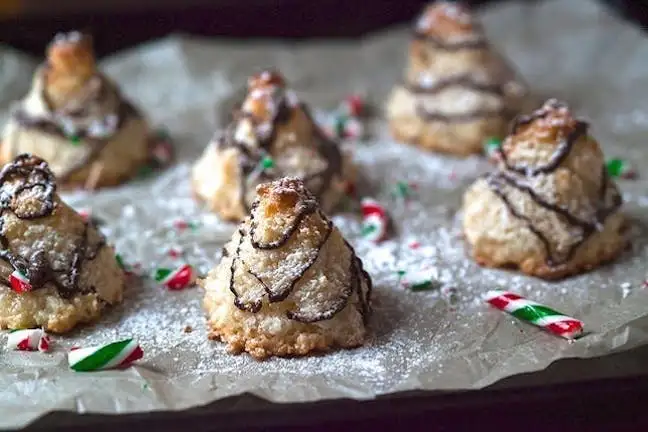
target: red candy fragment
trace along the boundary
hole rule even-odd
[[[23,293],[31,291],[33,288],[29,281],[27,277],[18,270],[14,270],[14,272],[10,275],[9,279],[12,290],[18,293]]]

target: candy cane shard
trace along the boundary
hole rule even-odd
[[[572,341],[583,334],[583,322],[579,320],[565,315],[539,303],[524,298],[516,294],[510,292],[494,290],[487,293],[485,297],[485,301],[500,310],[504,311],[521,320],[541,328],[553,334]]]
[[[428,270],[418,270],[420,271],[402,272],[400,282],[403,287],[415,292],[422,291],[426,291],[438,289],[442,286],[442,283],[434,278],[432,272]]]
[[[132,339],[127,339],[100,346],[74,349],[68,353],[68,361],[70,368],[78,372],[93,371],[128,367],[135,361],[143,357],[143,351],[137,342]]]
[[[195,280],[195,273],[192,266],[187,264],[185,264],[175,269],[161,268],[156,269],[154,276],[155,281],[165,286],[170,290],[182,290],[192,285]]]
[[[18,270],[14,270],[10,275],[9,279],[11,288],[14,291],[18,293],[23,293],[27,292],[32,291],[33,288],[27,276]]]
[[[41,329],[24,329],[20,330],[14,330],[9,333],[7,339],[7,349],[22,351],[36,351],[45,352],[49,351],[50,343],[49,336]]]
[[[387,237],[389,225],[389,218],[385,208],[375,200],[371,198],[364,198],[361,200],[362,222],[362,236],[368,240],[377,243],[383,240]]]

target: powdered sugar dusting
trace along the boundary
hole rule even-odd
[[[245,355],[229,355],[222,344],[207,340],[200,287],[174,293],[146,278],[129,286],[123,306],[116,307],[98,326],[86,328],[59,340],[61,346],[98,344],[133,335],[146,351],[143,367],[157,371],[161,380],[179,385],[189,380],[200,383],[195,391],[213,395],[213,383],[218,383],[218,396],[256,388],[263,382],[264,395],[278,401],[313,399],[336,393],[343,384],[347,396],[364,397],[418,386],[411,374],[437,377],[442,386],[470,387],[470,379],[455,374],[452,363],[456,356],[512,349],[519,344],[532,344],[540,350],[551,349],[567,353],[568,345],[484,306],[482,294],[490,289],[502,288],[555,307],[586,320],[591,306],[610,296],[609,290],[615,290],[618,303],[643,294],[637,290],[630,291],[611,281],[627,278],[624,265],[606,267],[595,273],[558,283],[545,282],[506,271],[479,268],[470,258],[461,230],[461,195],[466,186],[491,168],[485,160],[476,157],[460,160],[426,153],[392,142],[383,126],[372,124],[376,138],[366,144],[353,144],[353,153],[362,174],[358,189],[360,195],[371,196],[387,208],[395,229],[394,235],[377,245],[361,237],[361,217],[358,210],[335,214],[331,219],[353,245],[374,281],[374,309],[367,346],[358,349],[299,359],[272,359],[261,363]],[[196,204],[191,197],[188,181],[189,164],[185,162],[150,183],[151,196],[143,183],[128,186],[129,193],[101,192],[95,197],[75,195],[69,197],[78,207],[91,206],[93,214],[107,221],[104,230],[128,264],[140,263],[144,271],[189,262],[203,275],[219,260],[221,247],[231,236],[236,225],[223,223]],[[434,290],[413,293],[400,284],[398,272],[426,271],[436,282]],[[391,192],[399,180],[416,184],[418,193],[407,201]],[[174,222],[180,219],[201,225],[197,230],[178,231]],[[644,232],[636,250],[647,257]],[[179,257],[169,257],[170,247],[182,251]],[[293,384],[299,391],[286,391]],[[190,326],[194,331],[186,333],[184,327]],[[454,377],[446,382],[448,372]]]

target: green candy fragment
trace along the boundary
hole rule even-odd
[[[425,291],[437,288],[438,286],[439,285],[430,280],[424,280],[426,281],[422,281],[415,283],[413,283],[409,285],[409,289],[414,292]]]
[[[621,159],[610,159],[606,164],[608,174],[612,177],[621,177],[627,170],[627,163]]]
[[[143,165],[145,166],[141,166],[138,170],[137,177],[140,178],[145,178],[150,176],[154,171],[154,169],[149,165]]]
[[[154,276],[154,280],[157,282],[161,282],[169,276],[172,272],[172,270],[167,268],[160,268],[155,270]]]
[[[154,133],[154,136],[158,139],[162,141],[168,141],[170,137],[170,136],[167,130],[163,129],[156,129]]]
[[[261,165],[264,170],[273,168],[274,166],[274,162],[272,158],[266,156],[266,157],[263,158],[261,162]]]
[[[502,144],[502,140],[498,138],[494,137],[490,137],[485,140],[484,145],[484,151],[488,156],[492,155],[500,148]]]
[[[126,348],[132,341],[132,339],[126,339],[126,340],[115,342],[102,347],[96,351],[96,352],[74,364],[70,365],[70,368],[78,372],[83,372],[99,370],[103,368]]]
[[[403,197],[408,197],[410,193],[410,189],[406,182],[399,181],[396,186],[396,191],[398,196]]]
[[[374,225],[364,225],[361,230],[361,234],[362,236],[366,236],[372,233],[377,230],[377,227]]]
[[[335,135],[339,137],[343,137],[345,134],[345,132],[347,120],[346,116],[340,115],[339,115],[335,117],[334,124],[334,131]]]
[[[562,314],[548,307],[541,305],[527,305],[509,313],[515,317],[521,320],[529,322],[539,326],[538,322],[544,318],[554,316],[558,316],[562,315]]]

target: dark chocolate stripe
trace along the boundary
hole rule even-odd
[[[534,233],[540,240],[543,244],[547,253],[546,263],[551,267],[553,267],[558,264],[553,260],[551,251],[552,249],[551,244],[545,235],[533,225],[533,222],[528,218],[515,210],[505,194],[500,189],[491,187],[491,189],[504,203],[510,212],[513,216],[526,222],[528,229]]]
[[[470,75],[458,75],[441,79],[431,86],[422,86],[417,84],[407,83],[404,85],[410,92],[418,94],[434,95],[440,93],[449,88],[454,87],[459,87],[480,92],[488,93],[499,96],[504,96],[504,91],[503,84],[491,83],[483,83],[476,80]]]
[[[445,114],[435,111],[427,111],[420,102],[416,106],[416,112],[418,116],[428,122],[435,121],[450,123],[463,123],[470,122],[484,118],[497,117],[507,114],[508,110],[504,107],[494,110],[480,109],[463,113],[455,114]]]
[[[515,79],[515,74],[503,62],[503,70],[499,73],[498,83],[481,83],[468,74],[452,76],[442,79],[428,88],[417,84],[409,83],[404,84],[405,88],[417,95],[436,95],[450,87],[455,86],[478,92],[486,93],[504,98],[505,94],[505,83]],[[434,121],[448,123],[464,123],[486,118],[490,118],[503,116],[507,119],[512,118],[517,113],[509,109],[502,100],[502,108],[493,110],[480,109],[458,114],[445,114],[441,112],[426,110],[419,102],[416,107],[416,112],[418,116],[426,121]],[[433,36],[421,34],[415,32],[414,37],[415,39],[431,43],[437,48],[455,52],[468,49],[488,49],[488,44],[482,34],[479,40],[456,43],[447,43]]]
[[[579,219],[579,218],[571,213],[568,209],[549,202],[534,192],[530,186],[510,176],[506,172],[502,172],[488,178],[491,185],[499,187],[503,183],[528,195],[532,200],[545,209],[558,214],[564,218],[569,224],[583,228],[585,230],[595,229],[599,222],[593,223]]]
[[[0,204],[0,258],[25,275],[33,289],[41,289],[48,283],[53,284],[62,298],[70,298],[79,292],[79,278],[85,261],[95,259],[101,248],[105,246],[105,239],[98,233],[99,239],[97,243],[91,247],[88,243],[89,229],[89,224],[85,222],[83,234],[75,246],[69,267],[54,268],[49,261],[47,250],[42,247],[33,249],[28,258],[16,254],[12,252],[4,231],[4,216],[6,211],[11,211],[18,219],[29,220],[50,216],[55,208],[54,198],[56,190],[56,185],[54,177],[47,164],[39,158],[24,154],[18,156],[12,163],[5,165],[0,174],[0,189],[3,193]],[[36,188],[43,189],[40,209],[27,213],[17,212],[14,207],[22,192]],[[22,182],[10,192],[4,187],[6,183],[22,178]],[[5,284],[10,287],[10,282],[6,279]],[[95,287],[90,287],[88,291],[93,291]]]
[[[565,104],[554,99],[546,102],[542,108],[536,110],[530,114],[522,114],[517,116],[513,121],[511,125],[511,130],[510,134],[512,135],[516,134],[521,126],[525,126],[530,124],[536,120],[544,118],[548,115],[554,110],[564,109],[568,109],[568,106]]]
[[[509,161],[504,150],[500,147],[499,152],[500,156],[506,167],[506,169],[517,173],[529,176],[535,176],[542,173],[545,174],[553,172],[566,158],[570,153],[575,142],[581,137],[587,134],[589,125],[583,121],[578,121],[575,128],[569,132],[568,136],[559,144],[557,149],[546,164],[535,167],[524,165],[512,165]],[[515,121],[512,134],[515,134],[521,124]]]
[[[345,291],[334,308],[312,317],[308,317],[297,312],[290,311],[286,313],[287,317],[296,321],[310,323],[330,319],[344,308],[353,292],[357,292],[363,318],[366,323],[370,310],[370,299],[372,286],[370,277],[362,267],[362,263],[349,243],[344,241],[350,252],[350,278],[349,289]],[[283,289],[273,291],[263,279],[252,271],[248,271],[261,285],[268,296],[269,302],[277,302],[285,300],[293,290],[295,285],[303,278],[306,273],[315,263],[319,257],[322,249],[327,242],[333,230],[333,224],[320,212],[320,217],[327,222],[327,231],[316,248],[317,252],[299,272],[299,274]],[[230,275],[229,288],[235,297],[234,303],[236,307],[244,311],[255,313],[261,311],[263,301],[259,300],[250,304],[241,302],[234,281],[237,263],[240,259],[240,249],[246,233],[239,228],[240,237],[230,267]],[[266,244],[263,248],[253,242],[253,217],[251,216],[250,240],[253,247],[258,250],[264,250],[277,249],[283,246],[292,236],[303,221],[303,216],[310,213],[300,212],[288,229],[279,236],[279,241]],[[367,286],[367,293],[363,295],[362,288],[363,281]],[[302,208],[309,208],[308,204]],[[258,205],[258,201],[254,206]]]
[[[234,302],[235,306],[241,310],[253,313],[255,313],[261,310],[262,304],[261,300],[258,300],[250,304],[246,303],[243,303],[240,299],[239,295],[235,288],[234,277],[235,279],[236,265],[237,262],[240,258],[240,248],[244,238],[245,233],[241,228],[238,231],[240,237],[230,266],[230,274],[229,289],[235,297]]]
[[[415,31],[413,37],[416,40],[423,41],[427,43],[431,43],[436,48],[441,50],[453,52],[469,49],[483,49],[488,47],[488,43],[485,37],[480,34],[478,39],[452,43],[444,41],[435,36],[420,33]]]
[[[492,176],[488,178],[488,183],[492,191],[496,193],[514,216],[525,221],[529,229],[540,239],[544,246],[547,254],[547,265],[554,266],[566,262],[572,257],[578,247],[594,230],[594,226],[586,222],[580,220],[566,210],[557,206],[551,204],[543,200],[528,187],[520,184],[502,175],[497,176]],[[568,250],[563,259],[556,258],[550,241],[539,228],[537,228],[531,219],[516,211],[502,187],[502,183],[527,194],[535,203],[548,210],[558,214],[564,218],[569,225],[578,227],[582,230],[578,239]]]
[[[258,200],[253,206],[250,215],[250,235],[252,246],[256,249],[267,250],[276,249],[282,247],[290,238],[299,226],[305,217],[313,213],[317,210],[317,204],[314,202],[308,202],[304,203],[299,210],[294,222],[288,228],[277,240],[266,243],[259,242],[255,239],[256,223],[254,217],[254,213],[258,204]]]
[[[110,141],[111,137],[101,138],[95,138],[89,136],[86,129],[81,129],[75,137],[84,141],[91,147],[91,151],[65,171],[57,176],[60,182],[65,182],[74,174],[91,164],[97,159],[104,148]],[[17,109],[11,115],[17,123],[26,128],[37,129],[44,133],[58,136],[65,139],[71,139],[59,125],[48,119],[40,117],[31,117],[23,109]],[[130,118],[138,118],[141,116],[138,111],[133,105],[118,94],[117,97],[120,102],[117,112],[117,123],[116,130],[120,130]],[[106,84],[101,76],[101,89],[97,97],[102,97],[105,93],[105,88]],[[79,113],[66,114],[69,117],[74,117],[79,115]],[[46,100],[44,93],[40,96]]]
[[[254,119],[250,114],[242,112],[235,113],[233,122],[228,126],[224,132],[215,142],[219,148],[235,148],[239,150],[240,196],[241,205],[247,212],[251,210],[247,203],[247,197],[249,190],[249,176],[261,162],[264,157],[269,156],[273,153],[273,145],[276,139],[278,126],[286,124],[292,118],[293,112],[284,98],[280,103],[271,124],[271,130],[267,137],[262,138],[259,132],[256,132],[259,148],[252,148],[248,145],[235,139],[235,129],[240,119],[245,118]],[[323,170],[305,176],[304,181],[315,196],[319,198],[330,188],[333,178],[341,173],[342,165],[342,156],[337,143],[328,138],[318,126],[306,105],[300,103],[299,107],[313,124],[314,141],[317,152],[326,162],[326,166]],[[282,173],[275,167],[275,174],[266,176],[267,180],[284,177],[291,173]]]
[[[314,316],[309,316],[300,312],[290,311],[286,313],[287,317],[298,322],[311,323],[330,319],[345,308],[351,295],[357,290],[358,279],[355,269],[355,261],[353,253],[351,251],[349,266],[349,274],[350,279],[348,284],[333,306],[328,310],[320,313]]]
[[[609,182],[609,178],[604,165],[602,169],[602,177],[598,200],[599,200],[594,220],[590,221],[582,220],[565,208],[549,202],[534,192],[527,182],[521,181],[516,176],[533,177],[542,174],[550,174],[556,170],[568,156],[578,139],[586,135],[588,127],[587,123],[578,120],[575,127],[559,145],[557,149],[546,164],[535,167],[524,165],[511,165],[501,147],[499,151],[505,167],[504,171],[492,173],[485,178],[490,188],[504,203],[512,215],[526,222],[527,226],[544,245],[546,253],[546,262],[548,266],[553,267],[564,264],[572,258],[578,249],[596,232],[604,226],[605,220],[621,206],[622,200],[617,188]],[[527,195],[533,202],[547,210],[556,214],[570,226],[581,230],[580,238],[572,245],[562,259],[556,257],[549,239],[534,223],[531,219],[516,211],[503,189],[504,185],[515,189]],[[534,120],[548,115],[548,110],[539,110],[531,115],[518,117],[512,126],[512,134],[516,133],[522,125],[530,124]],[[609,190],[613,194],[612,203],[608,206],[607,199]],[[563,104],[553,104],[552,108],[559,108]]]
[[[271,303],[285,300],[292,291],[294,287],[304,276],[307,271],[312,267],[319,257],[321,250],[328,240],[332,232],[333,227],[332,222],[328,221],[327,226],[327,230],[321,241],[316,248],[316,253],[302,268],[294,279],[284,287],[279,289],[270,289],[268,286],[260,277],[250,270],[248,272],[261,282],[264,289],[268,295],[268,298]]]

